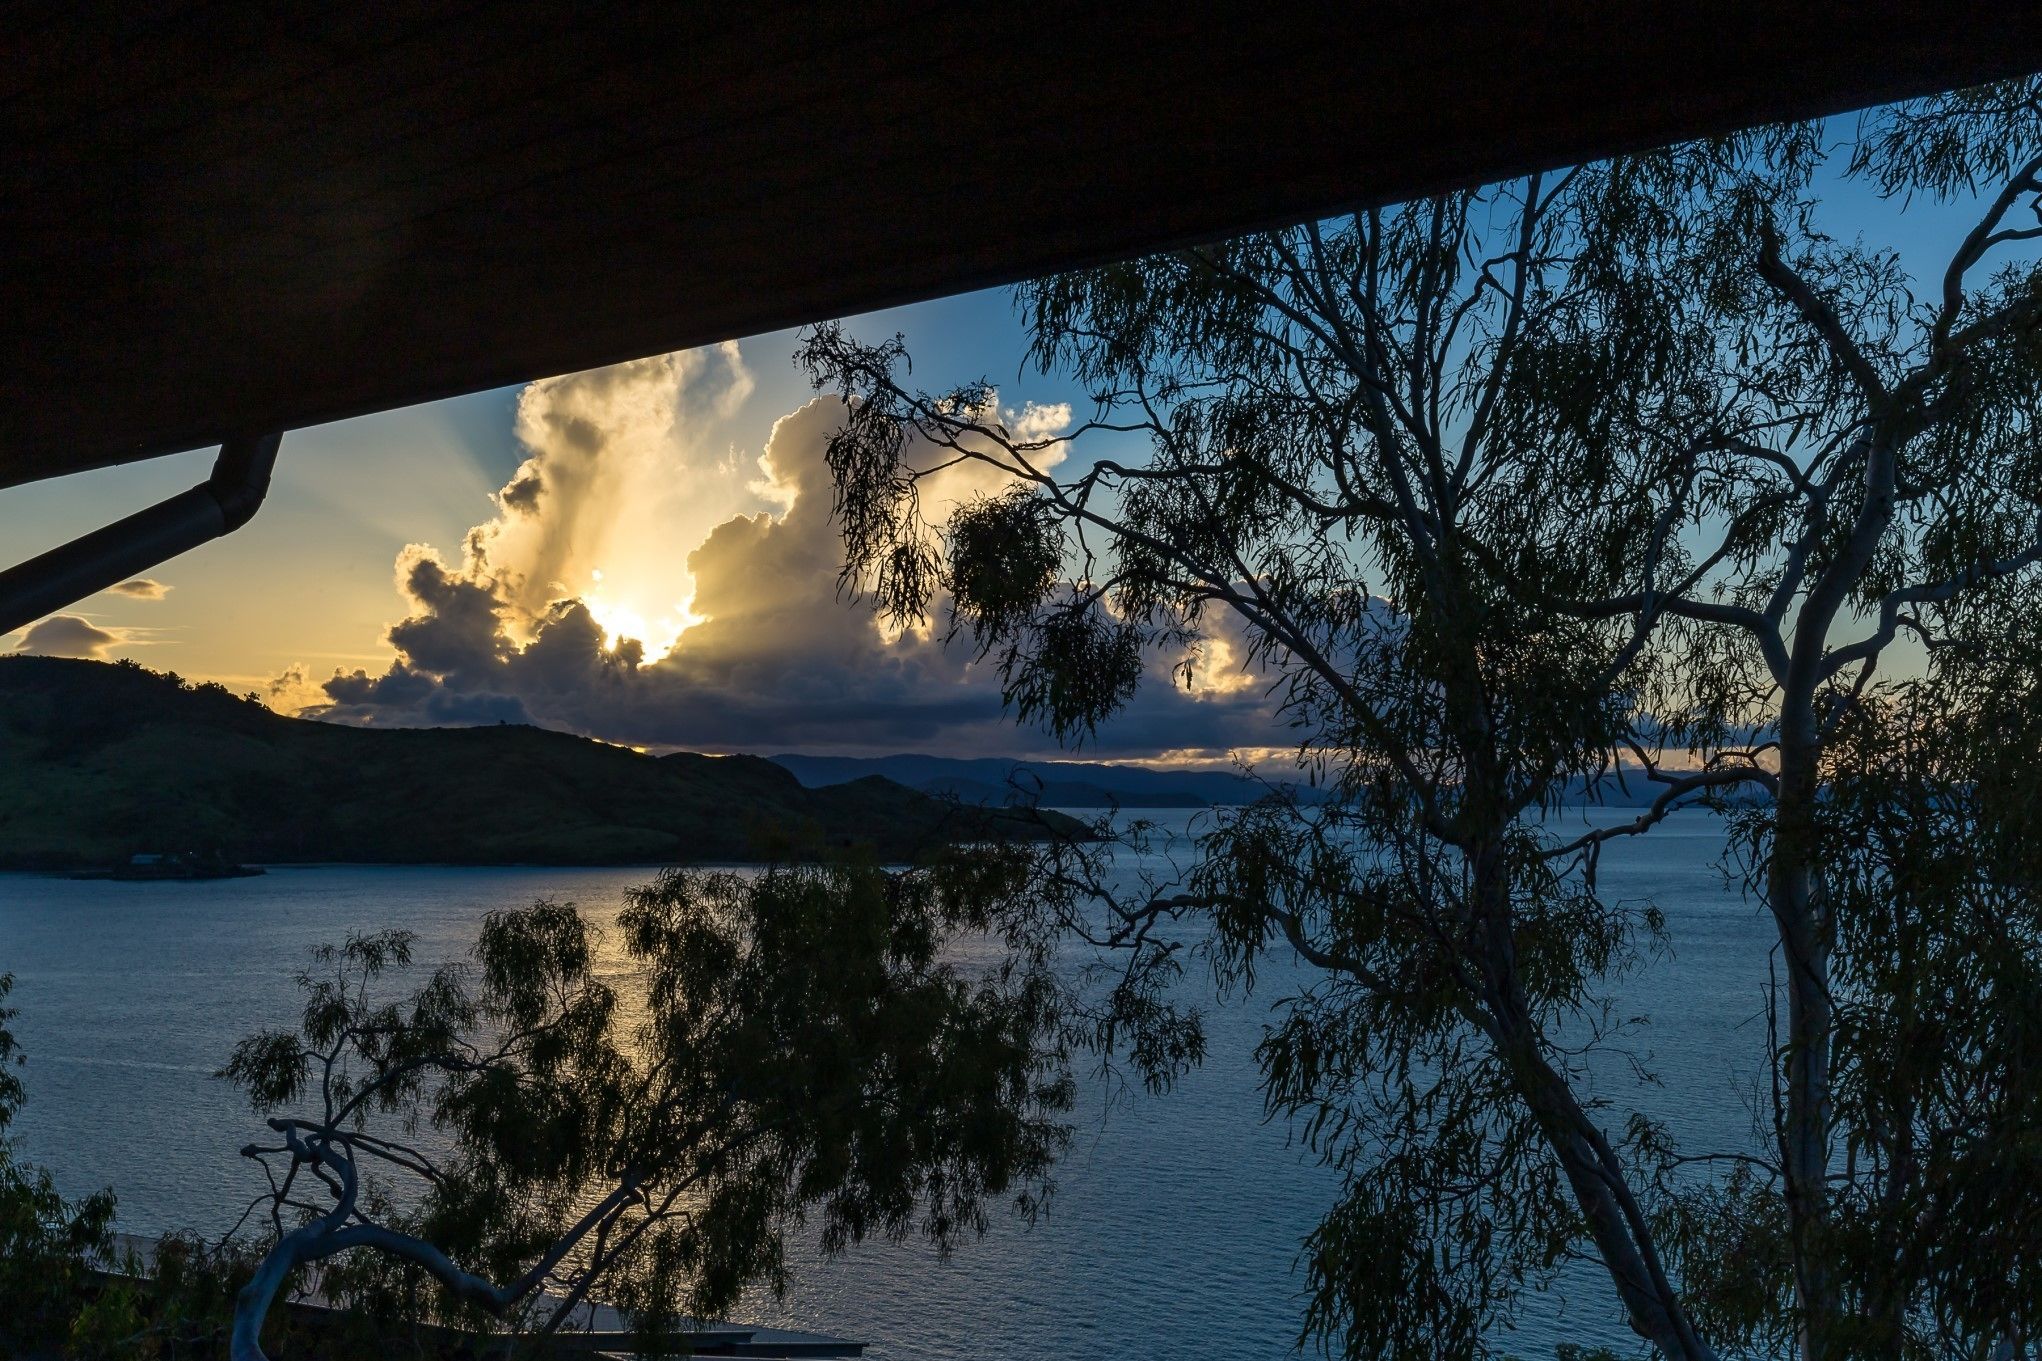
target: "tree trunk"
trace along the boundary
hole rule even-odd
[[[1834,1011],[1830,991],[1831,925],[1823,908],[1820,871],[1813,858],[1813,772],[1806,779],[1782,780],[1768,893],[1785,952],[1787,1005],[1784,1106],[1779,1133],[1797,1293],[1800,1307],[1799,1348],[1801,1361],[1825,1361],[1835,1304],[1823,1240],[1829,1213],[1827,1186],[1831,1116],[1829,1080]]]
[[[1799,1313],[1800,1361],[1828,1361],[1837,1304],[1826,1257],[1828,1151],[1831,1125],[1830,1066],[1834,1024],[1829,975],[1834,934],[1824,891],[1817,830],[1822,735],[1816,707],[1829,654],[1830,633],[1851,592],[1863,578],[1894,518],[1898,442],[1904,436],[1889,411],[1880,426],[1861,435],[1865,462],[1864,485],[1848,538],[1803,601],[1781,690],[1779,726],[1780,764],[1766,892],[1786,956],[1788,1025],[1785,1044],[1784,1109],[1780,1116],[1779,1137]]]
[[[1519,1085],[1563,1171],[1621,1301],[1630,1327],[1672,1361],[1716,1361],[1716,1351],[1700,1338],[1664,1272],[1637,1205],[1623,1181],[1619,1164],[1603,1135],[1576,1100],[1566,1082],[1531,1045],[1507,1040],[1506,1056],[1519,1077]]]
[[[1507,1065],[1566,1178],[1624,1308],[1629,1326],[1671,1361],[1716,1361],[1716,1352],[1699,1337],[1665,1271],[1643,1213],[1626,1182],[1620,1161],[1561,1073],[1547,1061],[1516,970],[1506,875],[1499,850],[1476,855],[1477,899],[1484,917],[1480,930],[1485,1004],[1492,1021],[1491,1040]]]

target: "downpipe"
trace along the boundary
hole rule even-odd
[[[282,434],[229,439],[222,445],[209,478],[197,486],[0,573],[0,634],[16,631],[45,616],[154,567],[205,542],[233,532],[251,519],[265,499]]]

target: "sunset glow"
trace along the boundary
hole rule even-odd
[[[614,650],[625,639],[634,639],[644,646],[643,662],[655,662],[671,654],[684,633],[707,619],[691,610],[693,595],[665,606],[641,603],[661,595],[669,583],[655,579],[632,585],[607,579],[599,569],[592,573],[593,584],[578,597],[603,630],[605,649]]]
[[[1052,737],[1004,712],[997,663],[948,638],[945,604],[917,623],[886,619],[838,582],[843,556],[825,447],[840,413],[783,360],[795,338],[779,334],[567,374],[476,398],[294,433],[267,511],[245,531],[42,626],[34,648],[106,660],[127,655],[258,695],[281,712],[382,728],[518,721],[650,749],[1061,754]],[[1233,751],[1271,746],[1264,678],[1230,632],[1209,638],[1187,678],[1172,673],[1183,657],[1159,654],[1132,708],[1080,758],[1224,766]],[[97,500],[60,481],[29,488],[15,498],[20,523],[47,537],[86,531],[104,518],[103,500],[135,505],[172,493],[204,472],[167,461],[108,472]],[[1062,441],[1086,395],[1077,386],[1029,384],[987,393],[988,417],[1032,445],[1037,466],[1053,469],[1074,454]],[[917,329],[934,327],[959,362],[1011,367],[1013,324],[1001,295],[921,306]],[[922,487],[931,523],[1011,482],[983,465],[948,460]]]

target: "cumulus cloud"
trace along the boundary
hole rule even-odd
[[[1004,425],[1015,440],[1022,443],[1034,443],[1055,439],[1070,427],[1073,418],[1070,403],[1046,403],[1027,402],[1018,413],[1010,409],[1004,413]]]
[[[329,700],[322,683],[315,679],[306,664],[293,662],[268,682],[263,691],[264,701],[272,708],[287,713],[301,711],[309,707],[325,704]]]
[[[486,587],[509,611],[505,624],[514,638],[528,642],[557,599],[580,598],[666,643],[686,625],[686,550],[743,495],[727,454],[713,448],[713,433],[742,407],[756,385],[736,343],[727,343],[532,383],[520,394],[514,431],[529,455],[497,496],[499,514],[467,535],[460,571]],[[619,597],[620,581],[643,597]]]
[[[79,616],[60,614],[47,617],[30,626],[21,637],[16,651],[50,656],[108,660],[110,651],[128,641],[123,632],[104,629]]]
[[[140,600],[155,601],[164,599],[172,588],[164,583],[149,578],[140,578],[122,582],[108,588],[109,592]]]
[[[893,632],[839,590],[841,555],[824,447],[844,415],[836,398],[815,399],[776,422],[753,481],[706,437],[750,389],[740,354],[731,346],[532,385],[520,402],[518,431],[531,454],[498,496],[498,516],[470,532],[457,562],[422,544],[400,553],[395,576],[408,613],[387,635],[397,657],[384,671],[335,672],[310,712],[336,721],[380,725],[533,722],[634,745],[692,749],[991,752],[1049,751],[1050,743],[1003,716],[997,674],[921,631]],[[1191,691],[1169,682],[1175,658],[1157,658],[1156,678],[1092,749],[1103,754],[1266,746],[1276,739],[1261,685],[1241,681],[1234,644],[1222,636],[1191,671]],[[977,464],[944,468],[925,485],[924,506],[935,516],[1001,485],[1001,474]],[[1000,414],[1011,432],[1042,443],[1038,463],[1060,462],[1069,407],[1032,405]],[[672,488],[694,502],[745,494],[753,505],[693,530]],[[949,461],[940,450],[925,450],[926,467]],[[649,617],[660,600],[675,602],[667,616]]]

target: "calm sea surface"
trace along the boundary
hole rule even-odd
[[[418,932],[420,968],[466,956],[483,913],[545,897],[574,901],[599,921],[612,917],[646,869],[473,869],[338,867],[275,870],[263,877],[201,884],[126,884],[0,874],[0,972],[14,973],[29,1091],[17,1151],[51,1169],[67,1194],[114,1187],[123,1228],[146,1235],[183,1227],[218,1233],[259,1188],[234,1150],[262,1130],[233,1091],[211,1077],[240,1035],[293,1020],[298,1005],[291,977],[311,945],[397,924]],[[1101,1085],[1090,1085],[1050,1218],[1031,1229],[1008,1221],[944,1261],[921,1245],[868,1245],[834,1260],[805,1254],[786,1302],[751,1301],[747,1319],[867,1339],[875,1359],[955,1358],[1280,1356],[1291,1348],[1299,1313],[1296,1247],[1333,1197],[1335,1180],[1263,1114],[1251,1052],[1273,1007],[1302,975],[1267,969],[1256,994],[1211,1016],[1211,1060],[1168,1096],[1113,1104]],[[1721,825],[1696,812],[1604,855],[1604,897],[1657,903],[1667,915],[1672,950],[1625,983],[1619,1009],[1651,1018],[1631,1046],[1665,1085],[1641,1088],[1621,1061],[1597,1068],[1601,1092],[1661,1116],[1690,1147],[1744,1147],[1750,1142],[1749,1090],[1758,1067],[1769,929],[1756,907],[1724,884]],[[1579,1269],[1533,1307],[1503,1349],[1543,1361],[1560,1341],[1629,1346],[1605,1280]],[[1574,817],[1616,823],[1635,814],[1597,809]]]

